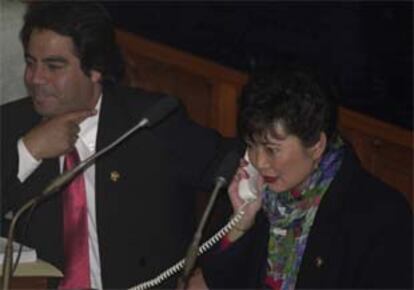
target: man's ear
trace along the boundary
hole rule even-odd
[[[97,83],[101,82],[102,78],[102,76],[101,72],[100,72],[96,70],[91,70],[90,73],[90,80],[91,78],[92,82]]]
[[[315,160],[319,160],[324,152],[326,148],[327,144],[327,138],[325,133],[321,131],[319,139],[310,149],[312,157]]]

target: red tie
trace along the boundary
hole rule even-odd
[[[89,257],[88,234],[87,205],[85,184],[83,174],[80,174],[68,185],[66,190],[63,194],[63,207],[64,229],[64,255],[65,259],[64,268],[64,276],[60,282],[59,289],[90,288],[90,272]],[[65,156],[64,166],[64,170],[69,170],[76,166],[79,162],[79,156],[77,150],[75,149]]]

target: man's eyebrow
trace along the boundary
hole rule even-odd
[[[276,147],[281,146],[281,143],[266,141],[265,141],[261,143],[262,145],[272,147]]]
[[[67,64],[68,62],[69,61],[65,58],[60,56],[51,56],[47,57],[43,59],[42,58],[42,62],[50,63],[51,62],[55,62],[53,63],[59,62],[57,63]]]
[[[67,64],[68,62],[69,61],[65,58],[61,56],[50,56],[43,59],[42,58],[42,62],[47,63],[58,63]],[[31,55],[27,53],[25,53],[25,59],[35,60],[36,62],[36,58]]]

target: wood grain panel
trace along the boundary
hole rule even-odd
[[[413,135],[412,131],[406,130],[347,109],[340,108],[339,122],[340,130],[344,135],[353,145],[364,167],[375,176],[382,180],[389,185],[405,194],[408,201],[413,205],[414,198],[413,183]]]
[[[202,125],[216,129],[227,137],[236,135],[237,99],[243,86],[247,82],[248,76],[240,72],[166,46],[152,42],[135,35],[119,30],[117,34],[117,38],[127,62],[127,74],[126,83],[152,91],[164,92],[179,97],[185,105],[191,118]],[[341,107],[339,111],[339,129],[353,145],[364,167],[374,175],[378,177],[388,184],[404,193],[412,205],[414,199],[413,186],[413,132],[409,131],[375,119],[357,112]]]
[[[180,68],[146,58],[136,53],[124,50],[127,66],[126,78],[124,82],[129,85],[135,87],[139,87],[149,91],[165,93],[179,97],[187,109],[190,117],[197,122],[205,126],[211,127],[211,116],[208,108],[212,108],[210,94],[212,88],[207,79],[202,78],[184,71]]]

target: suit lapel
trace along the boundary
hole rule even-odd
[[[306,248],[298,276],[296,288],[306,288],[323,287],[329,285],[328,280],[336,280],[340,270],[336,266],[340,264],[341,257],[338,256],[341,252],[338,248],[342,240],[340,227],[341,223],[339,219],[340,214],[334,214],[332,207],[338,200],[327,192],[319,208],[309,235]]]
[[[122,101],[122,96],[117,96],[112,88],[107,88],[104,92],[102,99],[102,102],[100,115],[98,128],[96,150],[97,151],[103,148],[109,144],[130,128],[132,121],[127,110],[124,103]]]
[[[335,178],[322,200],[315,218],[314,224],[311,229],[300,269],[296,286],[298,288],[309,288],[328,287],[333,284],[332,281],[340,281],[340,266],[343,260],[343,255],[345,255],[345,251],[341,245],[347,239],[343,235],[344,197],[349,186],[352,182],[352,172],[349,172],[347,163],[348,163],[349,154],[346,150],[342,165],[337,174],[337,178]]]
[[[109,88],[104,91],[98,127],[96,146],[96,150],[97,152],[115,140],[127,130],[130,128],[132,122],[121,99],[123,96],[117,96],[112,89]],[[113,153],[119,149],[119,147],[112,149],[96,160],[96,178],[95,182],[96,194],[97,220],[100,225],[100,221],[110,219],[110,216],[113,215],[116,205],[109,199],[110,195],[107,185],[111,178],[111,173],[119,168],[118,164],[120,161],[115,158],[109,158]]]

